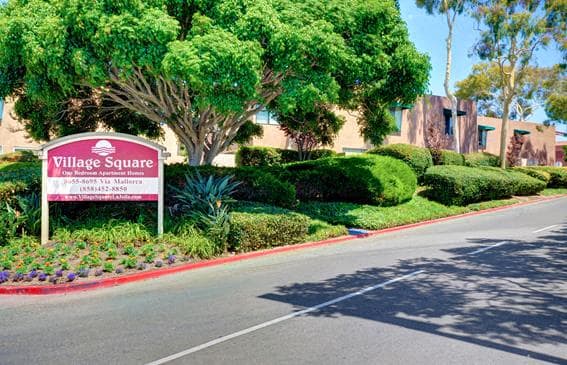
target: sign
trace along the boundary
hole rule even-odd
[[[48,201],[157,201],[159,193],[159,150],[135,142],[108,137],[74,141],[48,150],[46,155],[48,165],[47,180],[47,195]]]
[[[40,156],[43,161],[42,200],[42,244],[48,240],[48,232],[44,238],[43,215],[46,214],[46,233],[48,229],[48,203],[52,201],[67,202],[90,201],[158,201],[158,233],[162,234],[163,218],[163,161],[168,156],[164,147],[135,136],[117,133],[83,133],[54,140],[42,146]]]

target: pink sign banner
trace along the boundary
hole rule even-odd
[[[108,137],[77,140],[47,150],[47,201],[157,201],[159,193],[159,151],[155,149],[138,142]]]

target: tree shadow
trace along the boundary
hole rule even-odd
[[[275,292],[263,294],[262,298],[291,304],[300,310],[418,270],[425,271],[417,277],[396,283],[306,314],[310,316],[333,318],[343,316],[353,316],[432,334],[553,363],[567,363],[567,359],[539,352],[536,346],[546,344],[563,345],[567,343],[566,321],[567,305],[567,251],[564,246],[567,241],[567,229],[556,231],[532,241],[524,240],[505,241],[485,239],[469,239],[471,246],[446,250],[455,256],[447,260],[421,258],[399,261],[395,266],[380,268],[374,267],[336,276],[320,282],[308,282],[279,287]],[[471,254],[481,248],[497,244],[502,245],[483,252]]]

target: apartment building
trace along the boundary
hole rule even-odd
[[[445,97],[431,95],[420,98],[412,105],[396,105],[391,108],[391,112],[395,119],[398,131],[385,138],[385,144],[405,143],[423,147],[427,146],[429,133],[432,125],[444,136],[447,142],[446,149],[454,149],[454,128],[456,122],[459,126],[461,152],[468,153],[481,151],[498,154],[500,150],[500,133],[501,119],[478,116],[475,102],[468,100],[461,100],[458,104],[456,121],[452,120],[449,100]],[[553,165],[556,159],[555,136],[555,127],[529,122],[510,121],[508,142],[515,133],[524,137],[520,158],[523,165]],[[13,103],[5,103],[0,126],[0,145],[3,153],[35,147],[39,145],[27,138],[19,123],[13,117]],[[348,154],[365,152],[374,146],[360,136],[357,120],[358,116],[355,112],[339,110],[336,112],[345,118],[345,124],[335,139],[332,149]],[[252,145],[294,149],[293,143],[279,127],[277,119],[269,111],[263,110],[253,118],[256,123],[262,125],[264,133],[262,137],[253,139]],[[186,160],[185,150],[179,144],[175,135],[169,128],[165,128],[164,138],[155,142],[163,144],[171,154],[168,163],[179,162]],[[219,155],[214,163],[220,165],[229,166],[234,165],[234,157],[235,147],[226,153]]]

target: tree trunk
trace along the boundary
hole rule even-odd
[[[460,142],[460,131],[457,112],[457,99],[450,90],[450,81],[452,61],[452,44],[453,28],[455,17],[451,19],[451,15],[445,2],[447,20],[448,30],[448,35],[446,39],[446,64],[444,84],[445,93],[451,104],[451,119],[453,123],[454,143],[456,153],[461,153]]]
[[[506,168],[506,158],[507,144],[508,126],[508,122],[509,118],[508,117],[510,105],[510,101],[506,98],[504,99],[503,108],[502,124],[500,141],[501,145],[500,152],[501,165],[500,167],[504,169]]]

